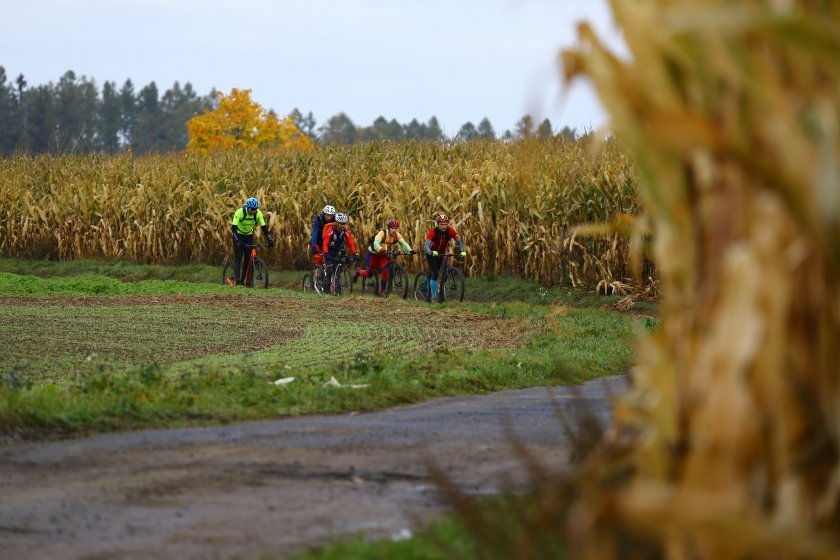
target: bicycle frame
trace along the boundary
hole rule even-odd
[[[451,262],[452,258],[460,256],[459,254],[451,253],[445,253],[437,255],[443,259],[442,260],[437,288],[437,293],[428,295],[429,301],[436,299],[438,302],[443,303],[444,299],[450,299],[450,295],[443,295],[446,293],[445,288],[450,278],[451,272],[453,269],[457,271],[459,278],[456,278],[456,285],[460,285],[459,295],[455,296],[458,301],[463,300],[463,287],[464,279],[463,274],[460,270],[453,266]],[[431,279],[431,270],[424,273],[428,279]]]
[[[393,285],[395,276],[394,271],[398,264],[398,256],[413,256],[415,253],[407,253],[400,251],[386,251],[385,253],[388,257],[388,261],[387,265],[388,269],[388,278],[385,289],[385,294],[391,294],[393,290]],[[406,274],[406,282],[408,278]]]
[[[253,280],[252,276],[257,256],[257,249],[267,247],[265,244],[247,244],[243,246],[247,251],[249,248],[249,255],[245,265],[245,270],[240,270],[240,276],[244,273],[244,277],[241,283],[248,287],[253,287]],[[228,285],[233,286],[235,285],[235,281],[228,277],[225,279]]]
[[[340,283],[340,278],[337,278],[337,273],[341,272],[342,268],[346,268],[349,263],[354,262],[353,258],[345,253],[340,253],[332,259],[332,263],[328,265],[325,259],[324,268],[329,285],[331,293],[335,295],[339,295],[340,289],[337,292],[336,285]],[[328,268],[332,270],[327,271]]]

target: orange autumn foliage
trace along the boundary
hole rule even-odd
[[[312,140],[297,128],[294,118],[279,119],[275,113],[267,111],[260,105],[252,100],[250,89],[241,90],[233,88],[228,96],[218,92],[219,103],[217,107],[194,117],[187,122],[188,136],[187,151],[203,153],[235,149],[253,150],[258,149],[278,149],[313,150],[315,146]]]

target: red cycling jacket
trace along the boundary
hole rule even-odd
[[[426,236],[426,240],[431,240],[430,251],[438,251],[439,253],[443,253],[447,251],[449,245],[449,241],[459,237],[455,229],[450,226],[448,226],[446,231],[442,232],[437,229],[436,227],[429,230]]]
[[[334,254],[344,248],[345,243],[353,254],[358,253],[354,239],[348,227],[341,231],[335,230],[336,222],[331,222],[324,226],[323,233],[323,241],[322,248],[323,252]]]

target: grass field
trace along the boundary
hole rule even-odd
[[[273,272],[271,289],[261,291],[219,286],[217,267],[169,267],[88,261],[62,262],[0,260],[0,431],[5,438],[35,438],[142,427],[214,423],[297,414],[371,410],[440,396],[486,392],[508,388],[581,382],[597,376],[624,372],[631,365],[634,334],[655,321],[602,309],[614,299],[538,287],[535,283],[507,277],[467,280],[468,300],[460,304],[430,305],[411,300],[320,296],[299,291],[301,272]],[[293,377],[295,381],[277,385],[276,380]]]

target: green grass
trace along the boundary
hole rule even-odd
[[[282,289],[260,290],[235,289],[217,285],[205,266],[208,282],[184,280],[201,273],[201,267],[148,267],[118,263],[55,263],[2,260],[3,270],[38,272],[39,277],[0,272],[0,292],[8,298],[0,310],[0,436],[33,438],[157,426],[198,425],[289,415],[373,410],[438,397],[544,385],[578,383],[599,376],[625,372],[632,362],[633,339],[646,325],[633,317],[600,308],[613,299],[564,296],[560,290],[534,301],[532,284],[507,278],[473,282],[488,299],[501,297],[490,290],[505,286],[506,301],[485,302],[480,298],[463,304],[429,305],[411,301],[355,297],[333,298]],[[293,383],[277,386],[274,380],[294,376]],[[336,388],[327,384],[333,377],[344,386]],[[303,274],[287,273],[290,282]]]
[[[352,297],[338,299],[299,292],[300,271],[273,273],[271,290],[234,289],[217,284],[218,266],[170,267],[88,261],[65,263],[0,260],[0,370],[0,439],[56,438],[87,433],[151,427],[217,424],[241,420],[308,414],[374,410],[444,396],[485,393],[504,389],[575,383],[628,370],[633,360],[632,346],[639,333],[656,327],[656,320],[606,310],[616,299],[578,293],[567,289],[544,289],[531,282],[504,276],[491,279],[468,279],[468,302],[439,306],[407,301]],[[541,509],[535,497],[501,496],[475,506],[494,533],[487,535],[458,516],[439,519],[405,540],[370,542],[366,534],[304,553],[297,560],[406,558],[411,559],[514,557],[521,534],[541,525],[532,513]],[[564,558],[560,537],[549,531],[535,540],[547,557]],[[290,376],[295,381],[281,386],[273,382]]]

